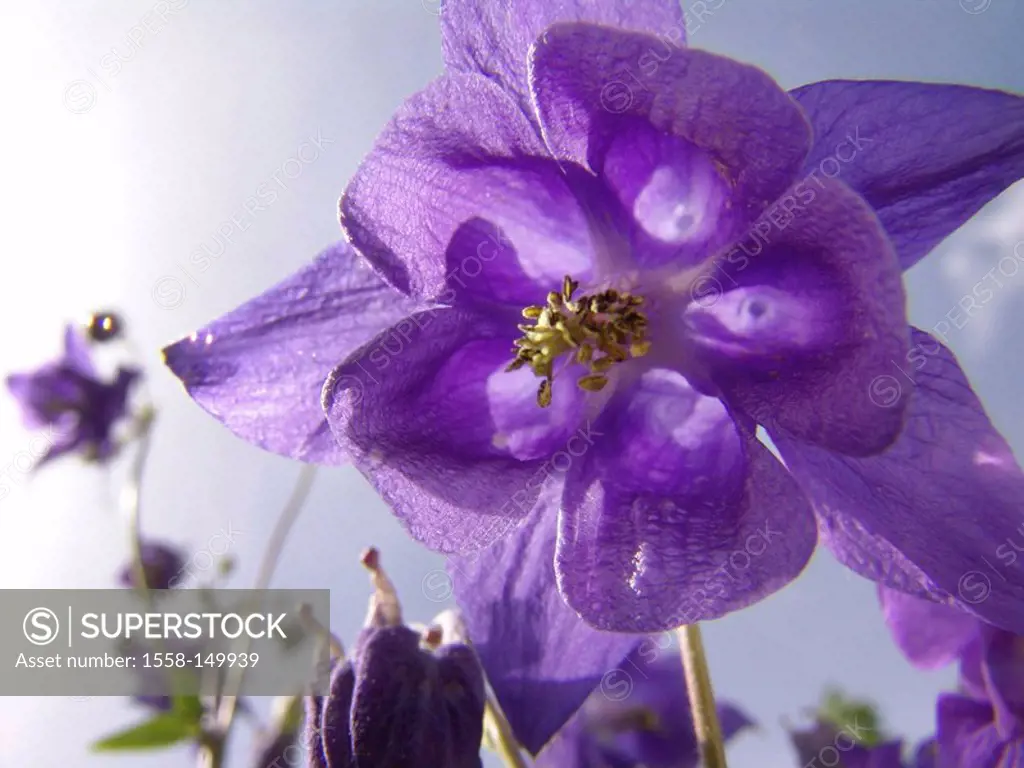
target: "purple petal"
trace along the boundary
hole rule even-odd
[[[143,542],[141,546],[141,559],[148,589],[169,589],[173,587],[184,569],[184,559],[181,552],[178,548],[159,542]],[[134,564],[130,563],[123,567],[118,575],[118,582],[125,587],[137,587],[137,582]]]
[[[686,265],[697,264],[731,241],[744,224],[731,205],[732,189],[709,154],[691,143],[674,135],[658,132],[646,121],[636,120],[631,124],[623,123],[619,133],[611,142],[603,163],[602,179],[616,197],[630,225],[633,258],[641,268],[648,269],[675,263]]]
[[[462,293],[520,305],[535,303],[560,284],[566,271],[588,277],[595,251],[586,217],[557,164],[550,160],[543,144],[506,94],[482,76],[443,76],[406,102],[383,131],[343,195],[340,205],[342,224],[352,243],[399,289],[416,297],[448,303]]]
[[[492,79],[517,101],[524,115],[536,121],[528,84],[528,62],[530,48],[546,28],[557,22],[580,21],[660,35],[668,44],[685,45],[686,23],[677,0],[632,0],[626,3],[615,3],[604,0],[566,0],[557,3],[536,0],[444,0],[441,11],[441,30],[445,64],[450,71],[480,74]]]
[[[1024,739],[1024,663],[1024,650],[1020,636],[986,625],[983,628],[983,650],[981,672],[989,700],[993,707],[995,725],[1002,738]]]
[[[939,697],[937,709],[937,738],[940,756],[939,764],[940,768],[966,766],[973,768],[1005,768],[999,761],[1004,747],[992,723],[992,710],[989,704],[954,694],[943,694]]]
[[[814,126],[815,145],[805,164],[805,173],[838,174],[873,206],[894,243],[904,269],[908,269],[991,200],[1024,175],[1024,98],[1006,93],[963,86],[911,82],[827,81],[804,86],[791,92]]]
[[[535,47],[531,64],[531,86],[549,147],[555,155],[600,173],[610,142],[640,118],[659,132],[682,138],[713,156],[732,189],[732,202],[748,221],[792,184],[811,144],[810,129],[799,107],[771,78],[758,69],[704,51],[675,47],[649,35],[585,24],[558,24],[549,29]],[[640,68],[641,78],[632,70]]]
[[[98,373],[92,359],[91,351],[85,336],[78,326],[69,324],[65,329],[63,364],[85,377],[98,378]]]
[[[336,666],[332,671],[329,696],[321,700],[319,730],[313,735],[307,729],[307,740],[319,738],[325,765],[329,768],[355,768],[355,762],[352,750],[351,713],[355,688],[355,672],[351,663],[347,661]],[[307,727],[313,729],[312,723],[307,721]],[[316,754],[318,750],[312,749],[312,755]]]
[[[328,768],[322,738],[322,721],[324,697],[309,696],[304,699],[305,715],[301,738],[302,744],[308,760],[308,768]],[[347,717],[345,718],[345,726],[347,731]]]
[[[779,434],[771,436],[782,456],[821,516],[823,542],[845,563],[859,570],[857,562],[872,561],[864,570],[875,575],[906,571],[906,560],[933,584],[932,594],[956,600],[964,609],[990,623],[1020,633],[1024,632],[1024,572],[1011,566],[1017,557],[1007,543],[1020,529],[1020,501],[1024,496],[1024,478],[1008,445],[991,423],[952,353],[923,331],[913,329],[913,346],[903,365],[915,368],[912,381],[889,376],[898,398],[908,400],[906,428],[895,444],[880,456],[860,459],[841,456]],[[849,529],[858,532],[851,542],[847,535]]]
[[[603,630],[636,632],[658,631],[718,617],[761,600],[794,579],[806,564],[815,546],[815,527],[809,504],[779,462],[746,430],[739,427],[719,400],[698,394],[678,373],[655,369],[609,404],[593,431],[602,438],[569,471],[562,511],[556,565],[561,593],[586,621]]]
[[[671,632],[644,640],[613,673],[605,677],[609,684],[594,692],[580,711],[592,736],[601,742],[601,752],[615,764],[613,757],[630,766],[639,765],[655,767],[698,766],[700,761],[685,677],[679,650],[671,640]],[[738,732],[753,723],[744,713],[732,705],[719,703],[717,707],[723,739],[727,742]],[[653,716],[653,721],[640,725],[638,715]]]
[[[555,586],[554,560],[556,521],[554,504],[540,504],[512,536],[478,554],[450,558],[448,564],[457,600],[474,646],[484,666],[489,681],[520,743],[535,755],[568,720],[608,671],[614,668],[639,641],[636,636],[599,632],[586,625],[561,599]]]
[[[413,304],[382,282],[351,248],[341,242],[323,251],[310,265],[253,300],[164,350],[166,362],[199,404],[241,438],[270,451],[311,463],[341,464],[346,458],[331,436],[320,405],[320,394],[330,369],[370,337],[413,310]]]
[[[721,331],[704,335],[715,377],[730,401],[772,432],[781,430],[807,441],[849,455],[869,455],[883,450],[895,440],[903,424],[903,407],[879,408],[871,396],[870,386],[908,352],[909,340],[905,316],[905,295],[899,265],[882,229],[863,201],[840,182],[825,179],[820,188],[807,188],[805,202],[796,199],[802,182],[785,195],[801,206],[764,252],[730,268],[722,262],[719,282],[726,285],[725,297],[739,290],[740,299],[719,302],[712,296],[695,297],[693,305],[706,324],[716,323]]]
[[[536,404],[538,381],[526,368],[508,374],[515,320],[491,320],[460,309],[437,309],[413,315],[379,336],[335,370],[324,388],[324,406],[336,437],[414,537],[432,548],[447,552],[468,551],[486,546],[510,531],[533,506],[545,473],[544,459],[577,435],[586,396],[568,376],[557,382],[551,408],[540,409]]]
[[[957,608],[922,599],[896,590],[879,587],[879,596],[885,620],[897,645],[911,663],[922,669],[936,669],[950,663],[959,657],[968,643],[978,635],[980,623],[975,617]]]
[[[902,747],[902,741],[891,741],[870,748],[856,745],[842,754],[842,768],[903,768],[903,762],[901,757]]]

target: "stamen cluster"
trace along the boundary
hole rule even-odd
[[[644,302],[644,298],[611,289],[592,295],[582,294],[574,300],[573,295],[580,284],[567,275],[564,279],[561,292],[549,292],[546,306],[528,306],[521,312],[525,318],[535,321],[533,325],[521,324],[517,327],[525,334],[514,342],[515,359],[505,371],[514,371],[528,364],[535,374],[544,379],[538,390],[537,401],[542,408],[551,404],[555,360],[572,349],[575,362],[586,365],[590,372],[577,380],[577,385],[582,389],[593,392],[602,390],[608,382],[607,372],[614,364],[646,355],[651,343],[645,339],[648,323],[647,317],[638,309]]]

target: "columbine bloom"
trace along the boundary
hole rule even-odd
[[[555,671],[547,654],[528,660],[488,632],[510,632],[519,592],[541,601],[525,613],[546,630],[570,626],[555,591],[588,623],[638,633],[716,617],[758,601],[797,576],[819,538],[846,566],[884,585],[941,598],[957,595],[958,580],[1016,526],[1024,476],[951,354],[938,340],[907,326],[901,274],[1024,173],[1024,99],[997,91],[927,83],[827,81],[785,92],[759,69],[685,46],[683,13],[675,0],[492,3],[481,0],[446,0],[440,14],[446,73],[405,103],[384,130],[341,198],[341,219],[347,242],[330,247],[298,274],[165,351],[167,363],[201,405],[245,439],[278,453],[321,464],[355,463],[416,538],[449,554],[495,546],[502,566],[455,562],[457,595],[493,682],[533,723],[529,741],[542,743],[559,717],[526,712],[524,688],[559,681],[558,712],[588,695],[593,679],[623,658],[619,635],[591,636]],[[1024,633],[1024,576],[1014,570],[970,611]],[[784,468],[754,435],[763,426],[787,464]],[[537,542],[551,559],[511,558]],[[572,624],[573,645],[586,635]]]
[[[50,444],[37,466],[69,453],[77,452],[89,460],[102,461],[111,457],[118,448],[113,434],[114,426],[126,416],[130,387],[141,374],[137,369],[120,367],[113,380],[108,382],[102,378],[93,363],[86,341],[75,326],[70,325],[65,329],[64,354],[60,359],[44,365],[34,372],[14,374],[7,378],[7,387],[19,404],[26,427],[37,430],[45,430]]]
[[[352,658],[336,665],[332,673],[329,696],[308,698],[305,738],[310,768],[354,768],[358,766],[444,766],[448,768],[479,768],[485,701],[484,677],[473,650],[463,644],[445,642],[441,633],[433,628],[423,636],[404,625],[395,590],[379,565],[376,551],[370,550],[364,560],[376,585],[365,629],[361,633]]]
[[[609,673],[599,688],[593,692],[578,712],[556,736],[535,761],[536,768],[603,768],[610,765],[619,768],[697,768],[699,757],[682,665],[677,651],[670,647],[654,653],[634,651],[619,668]],[[718,711],[724,739],[728,740],[753,723],[744,713],[732,705],[719,703]]]
[[[959,609],[880,588],[880,596],[886,621],[898,646],[914,665],[923,669],[935,669],[956,660],[960,663],[960,692],[940,695],[937,707],[937,732],[934,756],[936,768],[981,768],[1024,765],[1024,638],[982,622]]]
[[[556,3],[532,0],[512,12],[491,3],[450,0],[440,14],[448,72],[407,102],[383,132],[341,198],[342,224],[352,246],[336,245],[292,279],[165,351],[167,361],[200,403],[239,434],[271,450],[319,463],[355,462],[418,539],[443,552],[476,550],[512,533],[537,508],[560,537],[554,565],[561,594],[588,622],[607,630],[648,631],[719,616],[752,603],[792,580],[805,565],[818,537],[850,568],[890,586],[935,595],[956,594],[956,580],[1010,523],[1024,484],[1018,466],[944,345],[906,324],[901,272],[1021,175],[1024,159],[1024,100],[996,91],[921,83],[832,81],[786,92],[754,67],[683,46],[683,14],[675,1]],[[1024,581],[1013,575],[974,611],[1024,631]],[[763,426],[787,462],[785,469],[754,436]],[[730,563],[742,560],[742,577],[729,578]],[[909,368],[916,382],[891,383]]]
[[[157,590],[170,589],[182,573],[184,566],[184,560],[180,550],[162,542],[151,541],[142,543],[141,550],[141,557],[147,588]],[[118,582],[125,587],[137,587],[137,581],[135,568],[133,563],[127,563],[118,574]]]

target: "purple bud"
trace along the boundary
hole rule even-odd
[[[141,545],[142,564],[146,579],[146,586],[150,589],[169,589],[176,582],[184,567],[184,561],[180,551],[165,544],[153,542],[146,542]],[[122,586],[132,588],[138,586],[133,562],[129,563],[120,572],[118,581]]]
[[[485,698],[483,675],[474,651],[463,645],[443,645],[435,654],[421,648],[419,635],[405,626],[364,628],[357,644],[354,662],[341,664],[333,673],[330,694],[325,700],[311,700],[307,706],[306,740],[310,768],[369,766],[393,767],[433,765],[449,768],[479,768]]]

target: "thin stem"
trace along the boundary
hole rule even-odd
[[[677,633],[684,669],[694,728],[704,768],[727,768],[723,740],[708,667],[700,630],[696,623],[678,628]]]
[[[511,727],[500,708],[493,693],[488,687],[485,714],[485,724],[490,726],[496,751],[504,764],[510,768],[528,768],[519,746],[512,731]]]
[[[304,465],[301,471],[288,501],[276,523],[261,562],[253,589],[258,592],[267,589],[283,550],[285,542],[309,495],[316,473],[316,465]],[[220,768],[224,750],[223,746],[234,722],[238,710],[237,703],[246,672],[245,667],[229,667],[223,693],[220,700],[217,714],[216,737],[219,741],[219,749],[205,748],[200,752],[200,768]],[[240,652],[247,652],[249,638],[245,637]]]
[[[147,409],[137,417],[136,430],[138,444],[130,471],[128,480],[122,492],[121,501],[129,528],[132,566],[136,590],[139,592],[148,608],[152,607],[153,596],[150,592],[143,560],[141,525],[141,490],[144,472],[150,452],[152,429],[156,414],[153,409]]]

